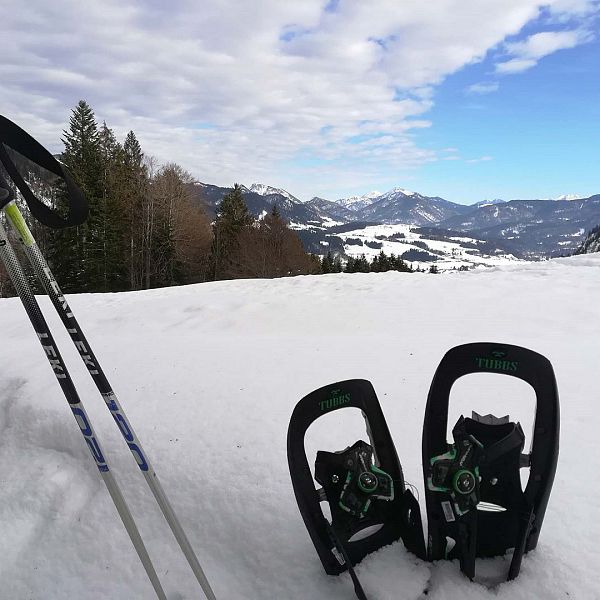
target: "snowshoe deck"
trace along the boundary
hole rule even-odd
[[[335,383],[321,388],[304,397],[294,409],[289,426],[287,442],[289,467],[295,495],[305,524],[326,572],[334,575],[349,569],[354,580],[353,566],[367,555],[383,546],[402,539],[407,549],[421,557],[425,556],[422,526],[418,502],[405,485],[401,466],[378,400],[370,382],[356,379]],[[311,424],[326,413],[349,407],[359,408],[364,415],[370,442],[359,441],[342,452],[318,452],[315,469],[315,478],[323,488],[315,489],[304,446],[305,433]],[[376,525],[381,525],[378,531],[361,539],[358,533]],[[329,502],[332,519],[330,524],[321,507],[321,502]]]
[[[428,520],[428,559],[433,560],[459,558],[461,570],[471,579],[475,576],[475,558],[501,555],[514,548],[507,579],[513,579],[518,575],[523,554],[536,547],[556,470],[559,442],[559,400],[554,373],[550,362],[542,355],[518,346],[489,343],[473,343],[453,348],[443,358],[435,374],[429,393],[425,414],[422,445],[424,478]],[[456,380],[465,375],[480,372],[505,374],[522,379],[533,387],[536,397],[535,423],[530,455],[522,454],[525,438],[520,424],[511,422],[508,417],[481,416],[473,413],[472,418],[461,417],[453,429],[453,443],[447,443],[446,436],[450,390]],[[529,480],[524,490],[521,485],[519,469],[530,466]]]

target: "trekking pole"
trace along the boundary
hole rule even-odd
[[[205,575],[197,557],[157,476],[119,401],[81,329],[18,207],[14,201],[6,204],[3,208],[9,223],[19,235],[23,247],[37,277],[50,299],[119,428],[180,547],[207,599],[216,600],[215,595]],[[61,227],[82,222],[88,212],[82,208],[83,196],[66,171],[39,143],[9,120],[0,116],[0,142],[8,140],[11,147],[63,178],[67,186],[70,203],[70,212],[66,218],[59,217],[35,197],[20,175],[14,164],[0,143],[0,159],[23,195],[31,211],[38,220],[53,227]],[[0,209],[4,204],[0,200]]]
[[[192,547],[145,452],[119,401],[58,285],[18,207],[14,201],[4,208],[7,220],[19,235],[26,254],[38,279],[42,285],[59,315],[81,357],[119,428],[178,543],[207,599],[217,600]]]
[[[120,489],[110,470],[88,416],[75,388],[74,384],[26,277],[11,245],[4,227],[0,221],[0,257],[28,316],[80,429],[120,517],[157,595],[160,600],[167,600],[166,596],[131,513]],[[5,182],[0,175],[0,205],[10,197],[10,191],[4,188]]]

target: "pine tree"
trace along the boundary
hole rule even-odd
[[[370,271],[370,267],[369,263],[364,254],[362,254],[360,258],[356,260],[356,272],[367,273]]]
[[[395,256],[393,253],[390,257],[390,263],[391,269],[402,272],[413,272],[409,265],[399,257],[401,256]]]
[[[333,271],[333,259],[330,251],[322,258],[321,265],[322,273],[325,274],[332,273]]]
[[[104,122],[99,132],[99,146],[101,161],[101,181],[102,193],[99,213],[101,232],[103,264],[101,291],[121,291],[128,288],[126,275],[125,256],[126,217],[125,213],[124,190],[126,186],[126,174],[124,169],[125,155],[123,147],[118,143],[113,132]]]
[[[151,256],[150,248],[152,244],[153,224],[153,199],[149,191],[150,182],[148,170],[144,164],[144,155],[140,145],[133,131],[129,131],[123,145],[123,162],[124,180],[123,199],[126,227],[126,238],[124,243],[127,255],[126,262],[130,289],[150,288]]]
[[[337,254],[333,261],[332,268],[332,272],[335,273],[341,273],[343,269],[343,267],[341,259],[339,255],[340,254]]]
[[[48,251],[50,264],[65,291],[96,291],[103,282],[104,263],[102,235],[103,223],[101,159],[100,145],[98,129],[92,109],[85,101],[81,100],[72,112],[69,122],[69,129],[64,132],[63,141],[65,148],[61,158],[86,197],[90,208],[89,220],[84,224],[75,228],[56,230],[49,241]],[[67,201],[66,192],[57,194],[56,209],[63,209]]]
[[[380,272],[382,271],[380,267],[379,260],[379,256],[376,255],[372,260],[370,264],[370,271],[373,272]]]
[[[379,255],[379,261],[378,259],[379,265],[379,271],[381,272],[385,272],[391,270],[392,266],[390,260],[386,254],[382,250]]]
[[[213,280],[226,279],[231,276],[231,257],[238,248],[239,244],[238,238],[244,229],[252,225],[253,219],[249,212],[243,196],[241,186],[236,183],[231,191],[226,194],[219,205],[213,228],[214,237],[211,250],[211,274]]]
[[[335,258],[332,254],[330,250],[327,255],[323,256],[321,263],[321,273],[340,273],[344,270],[342,262],[340,256],[336,253]]]

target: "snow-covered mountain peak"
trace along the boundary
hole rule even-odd
[[[379,191],[372,191],[360,196],[354,196],[346,198],[337,199],[335,202],[343,207],[355,212],[359,211],[372,203],[382,195]]]
[[[347,208],[361,208],[368,204],[373,200],[382,194],[378,191],[372,191],[360,196],[353,196],[346,198],[337,199],[335,202]]]
[[[476,203],[472,205],[474,208],[482,208],[488,206],[493,206],[506,203],[506,201],[502,199],[496,198],[497,199],[484,200]]]
[[[574,200],[578,200],[582,198],[581,196],[574,194],[563,194],[553,199],[556,200],[567,200],[569,201]]]
[[[416,192],[408,190],[404,188],[400,187],[396,187],[383,194],[385,196],[390,196],[400,194],[407,196],[420,195],[416,193]]]
[[[378,197],[382,195],[382,193],[378,191],[371,191],[361,196],[360,198],[365,199],[372,199]]]
[[[250,186],[249,190],[262,196],[274,194],[279,194],[294,202],[299,202],[299,200],[295,197],[285,190],[277,188],[267,185],[259,183],[254,183]]]

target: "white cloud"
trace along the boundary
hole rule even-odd
[[[585,17],[595,12],[598,8],[598,4],[597,0],[556,0],[551,4],[552,12],[552,16],[559,22],[565,22],[574,17]]]
[[[485,83],[483,82],[470,85],[467,89],[467,93],[472,94],[477,94],[481,95],[496,92],[499,88],[499,82],[491,82]]]
[[[398,171],[436,159],[436,152],[418,147],[411,132],[430,123],[423,117],[432,106],[435,87],[447,76],[480,59],[537,16],[547,0],[439,0],[435,2],[381,0],[339,3],[333,12],[325,11],[323,0],[288,2],[277,0],[185,0],[137,2],[130,0],[109,0],[99,3],[70,0],[4,0],[0,32],[4,50],[0,64],[0,104],[2,111],[56,151],[71,108],[83,97],[120,137],[133,128],[146,151],[161,160],[176,160],[201,180],[224,184],[265,180],[276,185],[287,185],[298,195],[323,189],[360,170],[369,184],[386,165]],[[557,15],[581,13],[582,0],[550,0]],[[324,167],[290,167],[298,156],[327,161]]]
[[[473,163],[484,162],[493,160],[493,156],[486,155],[478,158],[466,160],[467,163]]]
[[[533,67],[537,64],[537,60],[531,59],[516,58],[508,61],[503,62],[496,65],[496,72],[500,74],[513,74],[525,71]]]
[[[568,49],[592,40],[594,36],[589,30],[580,29],[565,31],[547,31],[534,34],[522,41],[507,43],[505,47],[508,54],[515,57],[507,61],[498,63],[496,67],[496,72],[506,74],[521,72],[535,66],[540,59],[559,50]]]

